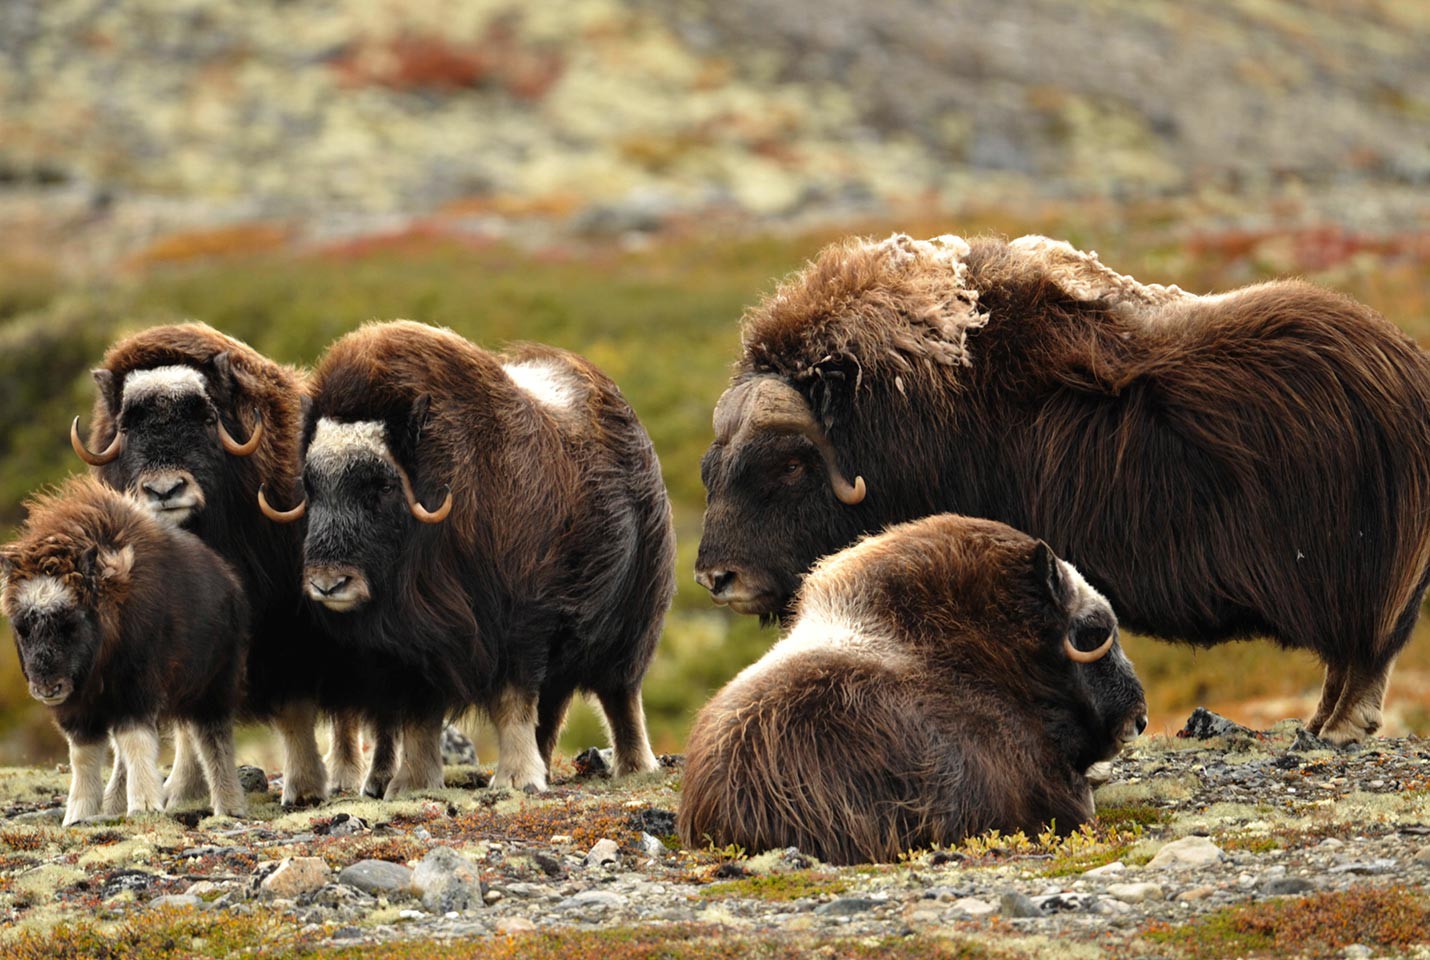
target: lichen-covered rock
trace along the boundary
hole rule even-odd
[[[331,870],[323,859],[316,857],[293,857],[282,860],[276,869],[262,880],[260,888],[264,894],[272,897],[295,898],[302,894],[316,890],[325,885],[331,877]]]

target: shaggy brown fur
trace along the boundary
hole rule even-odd
[[[994,518],[1044,538],[1110,597],[1127,626],[1162,637],[1205,646],[1258,634],[1317,653],[1328,666],[1323,701],[1310,725],[1336,741],[1355,740],[1377,729],[1385,680],[1418,615],[1430,563],[1430,360],[1409,338],[1375,312],[1343,296],[1297,281],[1271,282],[1208,298],[1136,282],[1062,243],[1043,238],[915,241],[900,235],[878,243],[857,239],[834,244],[747,315],[735,392],[756,377],[776,377],[800,393],[828,432],[846,474],[866,477],[867,500],[850,509],[829,497],[800,515],[802,544],[762,563],[753,544],[778,518],[741,497],[733,476],[742,454],[715,446],[706,472],[711,495],[701,553],[702,569],[737,570],[787,597],[798,573],[863,530],[945,509]]]
[[[943,515],[896,527],[822,561],[804,582],[791,632],[762,659],[725,687],[697,717],[687,749],[678,828],[688,845],[736,843],[752,851],[792,845],[829,862],[891,861],[910,849],[949,844],[991,829],[1034,833],[1050,823],[1065,834],[1094,812],[1085,768],[1110,755],[1145,722],[1141,689],[1117,646],[1095,664],[1075,664],[1062,651],[1063,638],[1078,637],[1080,650],[1094,647],[1117,628],[1111,609],[1037,541],[995,522]]]

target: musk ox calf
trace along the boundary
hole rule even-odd
[[[1378,729],[1388,675],[1417,618],[1430,573],[1430,358],[1379,314],[1340,295],[1296,281],[1271,282],[1209,297],[1136,282],[1063,243],[1043,238],[917,241],[897,234],[884,241],[851,240],[833,245],[746,316],[739,369],[715,411],[715,440],[701,468],[709,496],[696,575],[717,599],[743,612],[779,616],[811,563],[870,530],[943,510],[995,519],[1044,539],[1107,596],[1128,628],[1202,647],[1257,635],[1317,653],[1327,667],[1322,699],[1308,727],[1336,744],[1358,740]]]
[[[264,483],[275,497],[297,496],[303,379],[299,371],[273,362],[243,343],[200,323],[150,328],[112,345],[93,375],[98,388],[88,446],[80,438],[77,418],[70,437],[76,453],[111,487],[132,492],[158,516],[192,532],[232,564],[243,581],[254,618],[244,713],[273,723],[284,743],[284,805],[326,797],[327,777],[314,734],[322,653],[320,631],[301,596],[301,529],[268,524],[253,508],[254,496]],[[181,797],[203,787],[196,756],[182,736],[177,736],[174,770],[165,789]],[[341,786],[355,787],[357,759],[350,752],[335,778]]]
[[[1140,733],[1147,723],[1142,688],[1117,642],[1117,622],[1109,604],[1045,544],[996,522],[940,514],[891,529],[821,561],[804,582],[790,631],[765,656],[730,682],[698,716],[689,740],[678,825],[687,844],[738,844],[751,850],[793,846],[829,862],[891,861],[910,849],[950,844],[991,829],[1034,833],[1050,824],[1065,834],[1093,815],[1093,801],[1085,771]]]
[[[385,793],[441,785],[439,734],[444,717],[476,704],[487,711],[497,727],[500,748],[493,785],[545,789],[550,757],[570,700],[578,688],[597,695],[611,730],[618,775],[656,767],[645,731],[640,688],[673,593],[673,533],[669,502],[650,440],[614,384],[582,358],[547,346],[525,345],[498,357],[447,331],[408,322],[370,324],[334,343],[311,377],[312,406],[304,426],[306,506],[261,502],[275,520],[307,514],[303,586],[350,648],[336,662],[330,684],[373,720],[402,727],[402,760]]]
[[[23,673],[33,697],[50,707],[69,744],[72,777],[64,824],[105,812],[158,810],[165,804],[158,773],[159,723],[173,723],[183,728],[195,747],[216,815],[242,816],[245,804],[235,770],[232,723],[242,692],[249,609],[237,574],[198,538],[153,518],[141,503],[88,477],[71,478],[54,494],[34,497],[19,540],[0,549],[4,581],[0,604],[11,623]],[[101,778],[107,734],[115,752],[114,774],[101,804]]]

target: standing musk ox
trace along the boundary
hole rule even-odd
[[[686,844],[738,844],[751,850],[794,846],[829,862],[891,861],[910,849],[952,844],[989,830],[1036,832],[1050,824],[1066,835],[1094,814],[1092,792],[1083,771],[1112,755],[1147,724],[1142,688],[1117,643],[1117,621],[1107,601],[1043,543],[996,522],[944,514],[897,526],[821,561],[801,586],[791,630],[766,655],[724,687],[697,717],[688,745],[678,826]]]
[[[307,500],[285,511],[265,497],[262,507],[273,518],[306,514],[304,588],[350,645],[330,685],[351,694],[351,706],[378,722],[401,724],[404,756],[385,793],[442,785],[439,734],[445,716],[478,704],[493,718],[500,742],[493,785],[544,789],[552,751],[571,698],[579,688],[597,695],[614,739],[617,775],[655,768],[645,731],[640,688],[673,593],[673,533],[669,502],[650,440],[614,384],[581,357],[535,344],[494,356],[449,331],[407,321],[368,325],[334,343],[312,376],[312,404],[303,429]]]
[[[1327,667],[1321,703],[1307,726],[1334,743],[1357,741],[1378,729],[1387,677],[1417,618],[1430,567],[1430,361],[1414,343],[1378,314],[1342,296],[1296,281],[1270,282],[1211,297],[1135,282],[1064,243],[1043,238],[916,241],[897,234],[882,242],[851,240],[832,245],[746,317],[739,370],[715,410],[715,440],[702,465],[708,500],[696,577],[721,601],[742,612],[778,617],[815,559],[887,524],[946,510],[995,519],[1042,538],[1085,573],[1131,629],[1203,647],[1257,635],[1316,652]]]
[[[98,389],[88,447],[81,440],[77,418],[70,431],[75,452],[112,488],[131,491],[159,516],[191,531],[234,565],[242,579],[254,614],[245,714],[273,722],[284,743],[284,804],[321,800],[327,793],[327,775],[314,738],[321,648],[318,626],[300,596],[301,530],[267,523],[252,507],[260,484],[287,497],[298,495],[299,438],[303,384],[299,371],[276,364],[241,342],[199,323],[150,328],[113,345],[93,374]],[[174,769],[165,790],[178,796],[192,795],[201,784],[197,759],[182,735],[176,737]],[[334,778],[341,785],[353,787],[358,777],[356,751],[340,749],[353,739],[350,731],[335,737],[343,764]]]
[[[216,816],[242,815],[245,809],[234,760],[232,723],[241,698],[249,611],[239,579],[229,565],[193,535],[155,519],[141,503],[88,477],[72,477],[56,493],[32,498],[20,539],[0,550],[0,606],[11,623],[22,668],[32,696],[49,706],[69,742],[72,777],[64,824],[101,813],[156,811],[165,805],[157,767],[160,722],[181,725],[196,748]],[[107,734],[115,752],[114,774],[101,801],[101,778]]]

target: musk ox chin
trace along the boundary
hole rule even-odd
[[[801,577],[816,559],[889,524],[944,511],[995,519],[1044,539],[1111,600],[1127,628],[1202,647],[1257,636],[1316,653],[1327,667],[1323,693],[1308,728],[1336,744],[1359,740],[1377,730],[1390,669],[1413,629],[1430,574],[1430,357],[1376,312],[1337,294],[1297,281],[1270,282],[1209,297],[1137,282],[1062,242],[1042,238],[919,241],[897,234],[881,242],[853,239],[832,245],[745,317],[741,363],[714,413],[715,438],[701,466],[708,497],[696,574],[717,601],[767,618],[786,616]]]
[[[232,725],[243,687],[249,611],[238,576],[216,553],[192,535],[153,518],[142,504],[87,477],[75,477],[53,494],[33,498],[20,539],[0,550],[0,607],[11,623],[23,673],[32,696],[49,707],[69,742],[72,780],[64,818],[66,825],[101,812],[149,812],[185,799],[162,787],[158,777],[159,723],[174,723],[194,746],[216,815],[243,815],[244,801],[235,770]],[[112,742],[116,761],[108,789],[100,793],[106,735]]]
[[[697,717],[688,745],[678,825],[687,844],[739,844],[750,851],[791,846],[830,862],[892,861],[908,850],[953,843],[988,830],[1036,832],[1049,825],[1068,833],[1094,814],[1086,769],[1111,756],[1147,724],[1142,689],[1117,641],[1117,621],[1109,604],[1045,544],[996,522],[940,514],[893,528],[819,562],[799,592],[789,632],[762,658],[722,689]]]

